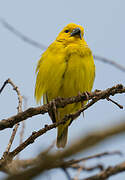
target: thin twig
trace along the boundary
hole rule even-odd
[[[40,136],[44,134],[48,131],[55,128],[60,125],[64,123],[66,121],[62,122],[54,123],[50,125],[45,125],[45,128],[43,128],[38,131],[34,131],[31,136],[30,136],[21,144],[14,150],[11,152],[10,151],[10,156],[13,157],[14,157],[27,147],[29,145],[33,143],[34,143],[35,139],[36,139]]]
[[[65,167],[66,167],[76,164],[80,162],[84,162],[88,160],[95,159],[93,158],[98,158],[106,156],[117,155],[121,155],[119,156],[124,155],[119,151],[115,151],[111,152],[105,152],[101,153],[86,157],[75,160],[73,160],[65,161]]]
[[[93,55],[94,59],[95,59],[101,62],[106,63],[113,66],[118,69],[124,72],[125,72],[125,67],[119,64],[114,61],[104,57],[97,55]]]
[[[11,84],[12,88],[13,86],[13,90],[15,90],[18,96],[18,108],[17,106],[18,113],[22,112],[22,97],[18,87],[10,80],[12,79],[8,79],[8,83]]]
[[[11,147],[16,134],[19,124],[20,123],[16,124],[12,132],[12,134],[10,138],[9,142],[5,151],[3,154],[3,157],[5,157],[8,153],[9,152]]]
[[[25,129],[25,121],[22,121],[22,124],[20,125],[22,125],[20,133],[20,143],[19,143],[20,145],[23,141],[23,140]]]
[[[73,179],[71,178],[69,173],[67,169],[65,168],[61,168],[65,174],[68,180],[69,180]]]
[[[87,167],[82,165],[76,164],[74,164],[69,167],[70,168],[78,170],[80,168],[82,168],[82,171],[92,171],[96,169],[100,170],[100,171],[104,170],[104,166],[102,164],[98,164],[90,167]]]
[[[22,127],[20,133],[20,143],[19,143],[20,145],[23,141],[23,139],[25,128],[25,121],[22,121]],[[27,100],[28,100],[26,96],[21,97],[24,99],[24,108],[22,109],[26,110],[27,108]]]
[[[11,25],[6,21],[2,18],[1,17],[0,21],[3,26],[15,35],[25,42],[37,48],[45,50],[47,48],[45,46],[40,43],[39,43],[36,41],[35,41],[32,39],[28,37],[19,31],[13,26]]]
[[[118,103],[110,98],[109,97],[105,98],[109,101],[110,101],[116,105],[121,109],[123,109],[123,106]]]
[[[89,178],[85,178],[82,180],[105,180],[113,175],[117,174],[121,172],[125,171],[125,162],[124,162],[122,163],[121,163],[115,166],[111,166],[107,168],[101,172],[93,176],[87,177]]]
[[[3,88],[8,84],[10,84],[13,88],[13,90],[15,90],[18,96],[18,105],[17,110],[18,108],[18,113],[21,113],[22,111],[22,97],[18,88],[12,81],[13,80],[9,79],[5,81],[2,87],[0,92],[2,92]],[[12,144],[16,134],[19,124],[20,123],[17,123],[14,128],[11,136],[9,142],[5,151],[3,155],[4,156],[6,156],[10,150]]]
[[[0,94],[1,94],[3,90],[8,83],[8,78],[4,83],[2,87],[0,89]]]

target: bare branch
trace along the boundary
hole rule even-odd
[[[88,149],[91,148],[107,138],[112,137],[110,136],[116,135],[120,133],[125,133],[125,123],[120,123],[116,125],[107,129],[107,127],[104,129],[99,131],[95,131],[87,135],[86,137],[79,139],[79,141],[74,142],[71,146],[63,151],[59,151],[59,152],[49,154],[44,156],[44,158],[42,158],[43,156],[43,152],[42,155],[38,157],[39,161],[39,164],[37,160],[35,166],[27,170],[24,171],[26,172],[21,172],[15,176],[9,177],[9,178],[14,180],[15,179],[17,178],[18,180],[23,179],[29,179],[32,177],[34,177],[40,173],[42,173],[46,170],[52,169],[55,168],[66,168],[73,164],[75,162],[70,161],[64,162],[63,159],[64,159],[78,153],[82,151],[83,152]],[[18,151],[21,146],[19,146],[13,151],[8,154],[8,159],[10,160],[14,159],[13,158],[17,153],[17,149]],[[5,168],[6,166],[5,160],[1,159],[0,162],[0,166],[2,169],[3,165]],[[91,156],[83,159],[83,158],[77,161],[76,159],[75,163],[78,162],[80,162],[81,160],[85,160],[84,161],[91,158],[93,158],[96,156]],[[118,152],[107,153],[109,152],[105,153],[101,153],[104,155],[109,155],[115,153],[120,153]],[[97,157],[101,157],[101,154],[98,154]],[[27,139],[24,143],[24,146],[27,141]],[[33,163],[33,160],[32,161]]]
[[[47,48],[45,46],[37,42],[26,36],[22,33],[16,29],[16,28],[11,25],[6,21],[2,18],[1,17],[0,21],[3,26],[15,35],[25,42],[35,47],[40,49],[44,50]]]
[[[109,177],[111,176],[119,173],[125,171],[125,162],[123,162],[115,166],[111,166],[101,172],[100,173],[90,177],[82,179],[85,180],[105,180]]]
[[[41,172],[48,169],[48,168],[50,169],[51,160],[53,159],[54,162],[53,161],[51,168],[56,168],[57,166],[57,160],[60,160],[71,156],[82,151],[82,152],[90,148],[91,148],[107,138],[112,137],[110,136],[116,135],[120,133],[124,133],[125,131],[125,123],[121,123],[119,124],[107,129],[107,128],[102,131],[103,130],[93,132],[87,135],[86,137],[82,138],[78,141],[73,144],[67,149],[63,150],[65,151],[54,153],[56,154],[49,155],[49,156],[46,160],[45,158],[45,162],[42,161],[41,164],[42,162],[40,169]],[[7,155],[12,158],[25,148],[31,143],[31,139],[32,141],[33,142],[38,135],[48,129],[45,128],[41,129],[43,130],[40,130],[34,134],[32,135],[23,143],[14,150]],[[95,158],[95,156],[90,156],[90,157],[83,158],[78,160],[73,160],[65,162],[61,161],[61,164],[58,164],[58,167],[66,168],[75,163],[79,163],[78,162],[87,160],[93,158]],[[110,155],[114,153],[120,153],[118,152],[107,153],[109,152],[100,154],[95,155],[98,157],[101,157],[101,155]],[[53,126],[51,125],[47,127],[50,128]],[[43,160],[42,157],[41,159]],[[78,148],[75,148],[76,147]],[[55,165],[54,163],[55,162]]]
[[[28,138],[21,144],[15,149],[11,152],[10,151],[9,156],[13,158],[14,157],[27,147],[29,145],[33,143],[34,143],[35,139],[36,139],[40,136],[44,134],[48,131],[54,128],[55,128],[60,125],[66,122],[64,121],[62,122],[54,123],[50,125],[45,125],[45,128],[41,129],[40,130],[35,132],[36,131],[32,132],[32,135]],[[52,146],[53,148],[53,145]]]
[[[45,133],[51,129],[52,129],[60,125],[61,123],[62,125],[65,121],[64,119],[64,122],[53,123],[53,124],[45,126],[45,128],[38,130],[40,131],[34,132],[33,132],[31,136],[16,148],[16,149],[9,153],[9,156],[13,158],[14,157],[29,145],[32,144],[35,140],[37,138]],[[113,131],[108,132],[108,134],[113,133],[112,135],[116,133],[116,134],[119,133],[123,132],[125,128],[125,124],[122,124],[122,126],[120,126],[115,129],[112,129],[115,131],[111,132]],[[83,140],[85,140],[85,142],[84,143],[89,145],[89,141],[91,144],[92,142],[91,136],[94,136],[95,132],[94,134],[91,135],[91,134]],[[102,138],[106,139],[105,138],[105,135],[107,135],[107,130],[103,135],[102,133]],[[99,141],[101,137],[99,136],[101,135],[99,131],[98,136],[97,134],[95,135],[99,137],[98,138]],[[94,140],[94,144],[96,142],[95,138]],[[96,156],[99,156],[97,157],[101,156],[100,154]],[[103,155],[107,155],[108,154],[103,154]],[[89,157],[92,158],[96,158],[94,157]],[[86,159],[82,159],[82,161],[84,160]],[[72,164],[72,160],[70,163]],[[77,147],[78,149],[78,144]],[[80,159],[79,161],[81,161]],[[78,163],[77,161],[76,163]],[[85,149],[85,146],[84,147]]]
[[[18,31],[15,27],[8,23],[5,19],[1,18],[0,21],[3,26],[11,32],[22,40],[31,45],[34,47],[38,48],[42,50],[48,49],[47,48],[47,47],[40,43],[28,37],[22,33]],[[124,72],[125,72],[125,67],[119,64],[114,61],[98,55],[93,55],[94,59],[101,62],[111,65],[120,70]]]
[[[86,137],[79,139],[79,141],[75,142],[68,148],[63,151],[61,151],[47,155],[46,154],[45,158],[39,157],[39,162],[36,166],[18,174],[15,176],[10,177],[6,180],[16,179],[17,178],[18,180],[25,179],[29,180],[30,179],[41,173],[42,173],[46,170],[52,169],[54,168],[58,168],[63,167],[61,168],[66,168],[66,165],[64,161],[61,161],[64,159],[80,152],[81,151],[83,152],[88,149],[91,148],[107,138],[112,137],[110,136],[116,135],[120,133],[125,133],[125,123],[120,123],[116,125],[107,129],[107,126],[104,130],[96,131],[95,131],[86,136]],[[11,156],[11,154],[12,153],[12,157],[14,152],[12,152],[11,151],[9,155]]]
[[[114,151],[112,152],[105,152],[101,153],[86,157],[75,160],[73,160],[65,161],[65,168],[68,167],[69,167],[80,162],[84,162],[91,159],[98,158],[106,156],[115,155],[121,155],[123,154],[119,151]]]
[[[120,70],[124,72],[125,72],[125,67],[119,64],[114,61],[104,57],[97,55],[93,55],[94,59],[96,59],[98,61],[111,65]]]
[[[11,117],[7,119],[4,119],[0,121],[0,130],[3,130],[7,128],[11,128],[16,124],[33,116],[40,114],[44,114],[51,110],[53,107],[53,105],[51,101],[50,103],[46,104],[45,105],[34,108],[30,108],[25,111],[20,113],[17,115]],[[124,85],[119,84],[117,85],[102,91],[96,91],[92,93],[89,93],[88,98],[89,96],[89,100],[91,100],[88,104],[75,113],[73,114],[66,115],[63,120],[67,120],[70,118],[75,119],[73,118],[77,117],[84,111],[97,102],[102,99],[105,99],[110,96],[115,96],[113,95],[118,94],[125,93],[125,87],[122,86]],[[75,97],[67,98],[59,98],[55,99],[55,104],[56,108],[64,107],[69,104],[80,102],[87,100],[86,93],[84,93]]]

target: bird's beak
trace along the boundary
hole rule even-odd
[[[79,36],[80,38],[81,39],[82,39],[81,30],[80,28],[75,28],[70,35],[73,36]]]

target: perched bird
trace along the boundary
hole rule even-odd
[[[84,33],[83,26],[72,23],[70,23],[60,32],[56,39],[48,48],[42,55],[38,63],[36,70],[37,75],[35,89],[35,96],[37,103],[41,102],[42,95],[43,97],[43,103],[45,104],[49,102],[58,97],[68,98],[66,97],[76,96],[80,93],[86,92],[91,92],[95,76],[95,67],[93,58],[92,53],[83,37]],[[73,113],[81,108],[81,103],[74,103],[70,104],[63,108],[59,108],[55,111],[50,112],[49,114],[53,122],[58,122],[62,120],[66,114]],[[67,123],[58,127],[57,144],[58,148],[62,147],[64,148],[66,144],[67,140],[68,129],[71,119]]]

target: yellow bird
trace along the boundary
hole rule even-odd
[[[95,67],[93,58],[92,53],[83,37],[84,33],[83,26],[72,23],[70,23],[60,32],[56,39],[48,48],[42,55],[38,63],[36,70],[37,76],[36,80],[35,93],[35,97],[38,104],[41,100],[43,95],[43,103],[45,104],[54,99],[59,97],[68,98],[66,97],[76,96],[80,93],[86,92],[86,91],[90,92],[92,89],[95,76]],[[49,114],[53,122],[57,122],[62,120],[66,114],[73,113],[81,108],[81,103],[76,103],[65,106],[67,107],[57,109],[56,112],[54,110],[51,112]],[[62,147],[64,148],[67,142],[68,126],[71,120],[69,120],[65,125],[61,125],[58,127],[57,144],[58,148]]]

